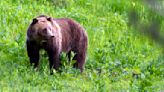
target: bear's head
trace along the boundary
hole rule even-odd
[[[54,29],[53,24],[53,18],[46,16],[42,16],[44,15],[40,16],[36,18],[34,18],[28,30],[27,35],[28,39],[37,40],[38,42],[38,40],[42,41],[50,39],[54,37],[54,33],[53,32]]]

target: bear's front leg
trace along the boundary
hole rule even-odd
[[[58,50],[54,50],[50,49],[52,50],[47,51],[49,57],[50,71],[51,76],[53,73],[53,69],[57,70],[58,72],[60,63],[59,55],[60,56],[58,52],[56,51]]]
[[[28,56],[30,60],[31,65],[35,64],[34,65],[34,68],[38,68],[39,62],[39,48],[36,43],[35,41],[28,41],[27,39],[26,43]]]

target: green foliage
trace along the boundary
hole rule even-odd
[[[163,91],[164,82],[163,77],[164,79],[164,63],[163,61],[164,57],[162,52],[162,47],[151,41],[139,33],[128,27],[128,11],[133,7],[139,12],[139,16],[144,22],[148,21],[150,14],[155,12],[147,12],[146,8],[139,2],[135,2],[131,0],[62,0],[41,0],[37,1],[31,0],[4,0],[0,2],[0,22],[1,20],[0,31],[0,91],[16,91],[40,91],[79,92],[120,92],[124,92],[128,91],[133,92],[144,91]],[[58,18],[63,17],[68,17],[73,19],[77,21],[84,26],[88,34],[89,44],[85,70],[83,74],[80,74],[79,70],[73,68],[74,61],[69,62],[65,53],[62,54],[61,58],[63,66],[61,68],[62,72],[57,72],[53,75],[49,74],[48,58],[44,51],[41,51],[40,67],[38,71],[34,70],[30,65],[27,55],[25,43],[26,37],[26,30],[28,26],[32,19],[40,14],[44,14]],[[74,56],[73,52],[71,56]]]

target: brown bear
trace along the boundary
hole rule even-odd
[[[88,38],[86,33],[84,29],[80,24],[73,20],[68,18],[53,18],[45,15],[41,15],[35,18],[34,18],[27,31],[27,35],[26,44],[28,56],[31,64],[34,64],[34,67],[37,68],[39,64],[39,51],[40,49],[44,49],[47,53],[49,58],[50,71],[51,75],[53,73],[52,69],[56,69],[57,70],[59,69],[60,61],[59,57],[62,52],[68,53],[67,54],[69,59],[69,61],[71,56],[70,53],[72,50],[75,54],[75,55],[73,59],[76,60],[75,67],[80,69],[81,72],[83,72],[86,56],[87,49],[88,45]]]

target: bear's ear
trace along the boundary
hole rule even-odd
[[[52,18],[50,17],[47,18],[48,21],[52,21]]]
[[[32,22],[32,24],[36,24],[38,21],[35,17]]]

